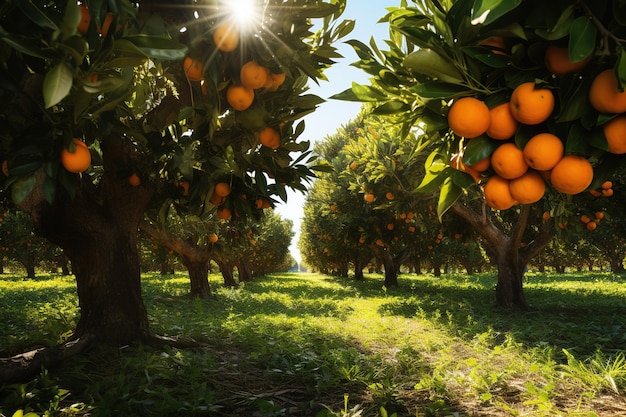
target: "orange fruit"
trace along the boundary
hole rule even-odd
[[[486,131],[487,135],[494,139],[503,140],[511,138],[517,130],[518,122],[512,115],[511,110],[510,103],[503,103],[494,107],[490,111],[490,125]]]
[[[226,94],[228,103],[237,111],[244,111],[249,108],[254,100],[254,91],[250,89],[240,85],[232,85],[228,87]]]
[[[586,66],[591,57],[585,59],[580,61],[574,62],[570,60],[569,52],[567,47],[558,47],[554,45],[549,45],[544,52],[544,60],[546,68],[552,73],[556,75],[563,75],[579,71]]]
[[[550,133],[540,133],[531,138],[524,148],[523,151],[524,158],[527,164],[532,168],[541,171],[547,171],[552,169],[561,159],[564,153],[564,144],[558,137]]]
[[[228,183],[222,182],[220,182],[215,185],[213,193],[219,197],[225,197],[229,195],[231,191],[230,186]]]
[[[509,180],[505,179],[498,175],[494,175],[489,178],[483,188],[484,195],[486,203],[492,208],[496,210],[505,210],[511,208],[517,203],[511,194],[509,186]]]
[[[581,156],[573,155],[567,155],[561,159],[557,165],[552,169],[550,179],[553,187],[558,191],[567,194],[577,194],[585,190],[591,183],[593,179],[593,168],[587,159]]]
[[[589,91],[589,99],[591,104],[598,112],[605,113],[621,113],[626,111],[626,92],[620,92],[618,88],[618,82],[615,73],[613,69],[608,69],[599,73],[594,79]]]
[[[599,197],[603,194],[599,191],[594,189],[590,189],[592,190],[589,190],[589,192],[592,196],[597,197]]]
[[[81,173],[87,170],[91,163],[91,155],[87,145],[78,138],[74,138],[73,141],[75,148],[73,152],[65,148],[61,151],[61,163],[66,170],[73,173]]]
[[[224,52],[230,52],[236,49],[239,43],[239,34],[236,25],[231,22],[225,22],[217,26],[213,34],[213,40],[216,45],[218,49]]]
[[[549,212],[547,211],[545,211],[542,216],[543,220],[548,221],[546,220],[550,220],[551,216]]]
[[[230,209],[226,207],[222,206],[219,206],[217,210],[217,215],[219,219],[224,220],[228,220],[232,217],[232,213]]]
[[[226,199],[225,197],[221,197],[214,193],[213,193],[209,199],[209,202],[215,206],[219,206],[225,203]]]
[[[601,193],[603,197],[610,197],[614,195],[614,192],[612,188],[608,188],[610,189],[603,189]]]
[[[487,157],[471,165],[466,166],[480,173],[486,171],[491,165],[491,157]]]
[[[467,138],[474,138],[479,136],[486,132],[490,124],[490,113],[489,109],[484,102],[472,97],[465,97],[457,100],[452,104],[448,114],[448,123],[451,130],[459,136]]]
[[[373,203],[371,202],[375,201],[375,197],[374,194],[370,193],[366,193],[365,195],[364,193],[364,200],[369,203]]]
[[[535,171],[527,171],[525,174],[518,178],[510,180],[509,185],[511,195],[519,204],[531,204],[540,200],[544,195],[546,186],[543,177]]]
[[[480,173],[467,165],[464,164],[462,160],[461,154],[454,154],[450,162],[451,167],[453,168],[469,174],[473,177],[477,184],[480,180]]]
[[[395,199],[395,195],[391,192],[387,192],[386,194],[386,198],[391,201]]]
[[[511,96],[510,105],[511,112],[514,118],[521,123],[529,125],[535,125],[543,122],[550,116],[554,108],[555,102],[553,92],[546,88],[536,88],[534,81],[521,84],[515,88]]]
[[[259,132],[259,141],[262,145],[267,147],[271,149],[275,149],[280,147],[280,134],[274,129],[268,126],[263,129]]]
[[[258,198],[255,203],[256,208],[259,209],[263,209],[270,208],[270,203],[267,199],[263,198]]]
[[[270,91],[276,91],[283,84],[286,79],[286,73],[272,73],[270,72],[268,77],[271,81],[271,84],[269,84],[265,87]]]
[[[596,229],[597,227],[597,223],[594,221],[589,221],[586,225],[587,230],[592,231]]]
[[[114,14],[112,12],[108,12],[106,15],[101,28],[99,29],[99,33],[104,37],[106,37],[109,31],[114,18]]]
[[[129,176],[127,180],[129,184],[130,185],[135,187],[140,185],[141,184],[141,180],[137,173],[133,173],[133,174]]]
[[[491,165],[492,167],[498,175],[506,179],[513,179],[522,176],[528,169],[528,165],[524,158],[523,152],[513,143],[504,143],[497,148],[493,153],[491,157]]]
[[[478,42],[478,45],[489,47],[494,54],[508,55],[509,48],[507,48],[506,41],[504,37],[500,36],[490,36]]]
[[[605,216],[606,215],[602,212],[600,211],[595,213],[595,218],[598,220],[600,220],[604,218]]]
[[[201,81],[203,78],[203,64],[199,60],[186,56],[183,62],[184,70],[187,77],[190,81]]]
[[[181,188],[182,190],[181,194],[184,196],[188,196],[189,194],[189,187],[190,185],[188,181],[184,180],[182,181],[176,181],[175,183],[175,187],[177,188]]]
[[[80,8],[81,17],[77,27],[78,32],[84,35],[88,32],[89,27],[91,19],[90,12],[86,4],[82,4],[81,3]]]
[[[217,234],[213,233],[209,235],[209,242],[212,243],[216,243],[218,241],[218,237]]]
[[[410,226],[409,225],[408,230],[410,233],[414,233],[416,229],[414,226]]]
[[[387,230],[391,231],[394,230],[394,224],[390,223],[386,225]]]
[[[590,222],[592,220],[586,215],[584,214],[580,216],[581,223],[582,222],[586,224]]]
[[[243,86],[252,89],[258,89],[263,87],[267,83],[268,72],[266,67],[260,65],[254,61],[249,61],[244,64],[240,70],[240,79]]]
[[[611,189],[613,185],[612,182],[612,181],[607,180],[602,183],[601,188],[606,190],[607,189]]]
[[[8,161],[6,160],[5,159],[2,163],[1,170],[2,168],[2,173],[7,177],[9,176]]]
[[[622,154],[626,153],[626,116],[621,115],[612,119],[604,125],[603,129],[607,142],[609,152],[615,154]]]
[[[357,168],[357,163],[354,161],[350,163],[349,168],[352,170],[356,170]]]

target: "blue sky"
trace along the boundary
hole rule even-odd
[[[348,0],[346,10],[343,15],[343,19],[353,19],[357,21],[354,31],[344,40],[357,39],[369,45],[370,38],[374,37],[377,44],[384,49],[383,41],[388,38],[388,26],[385,22],[378,25],[377,21],[386,14],[386,8],[399,5],[401,0]],[[352,103],[333,100],[327,100],[312,114],[305,118],[306,128],[300,140],[320,141],[329,135],[334,134],[341,125],[345,124],[357,115],[361,106],[359,103]],[[362,71],[349,65],[358,59],[352,47],[341,42],[337,46],[340,53],[345,57],[326,72],[327,82],[322,81],[319,86],[311,83],[311,92],[325,99],[350,87],[353,81],[360,83],[367,83],[368,75]],[[276,207],[276,212],[283,217],[293,221],[296,235],[292,241],[291,250],[292,256],[300,261],[300,256],[297,247],[305,197],[300,193],[289,192],[287,204],[281,204]]]

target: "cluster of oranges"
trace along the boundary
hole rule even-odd
[[[595,213],[593,218],[585,214],[584,214],[580,216],[580,220],[585,226],[587,230],[592,231],[596,229],[599,222],[605,217],[604,213],[605,212],[599,211]]]

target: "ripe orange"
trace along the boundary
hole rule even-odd
[[[580,216],[580,218],[581,222],[586,224],[590,222],[592,220],[586,215],[584,214]]]
[[[228,183],[222,182],[220,182],[215,185],[213,193],[219,197],[225,197],[229,195],[231,191],[230,186]]]
[[[454,154],[450,162],[451,167],[453,168],[469,174],[473,177],[476,183],[480,183],[480,173],[467,165],[464,164],[462,160],[461,154]]]
[[[175,183],[175,187],[177,188],[181,188],[182,190],[181,194],[184,196],[188,196],[189,194],[189,187],[190,185],[188,181],[184,180],[182,181],[176,181]]]
[[[607,189],[611,189],[613,185],[612,182],[612,181],[607,180],[602,183],[601,188],[606,190]]]
[[[352,170],[356,170],[357,166],[357,163],[354,161],[352,161],[349,166],[350,169]]]
[[[511,96],[510,107],[513,117],[521,123],[529,125],[535,125],[543,122],[550,116],[554,108],[555,102],[553,92],[546,88],[536,88],[535,82],[525,82],[516,87]]]
[[[626,111],[626,92],[620,92],[618,88],[618,82],[615,73],[613,69],[608,69],[599,73],[594,79],[589,91],[589,99],[591,104],[598,112],[605,113],[621,113]]]
[[[498,175],[494,175],[488,179],[483,189],[485,199],[487,204],[492,208],[496,210],[505,210],[514,206],[517,202],[510,193],[509,180],[505,179]]]
[[[595,218],[598,220],[604,219],[605,215],[603,212],[599,211],[595,213]]]
[[[3,160],[1,168],[2,168],[2,172],[7,178],[9,175],[8,162],[7,160]]]
[[[616,154],[622,154],[626,153],[626,116],[621,115],[606,123],[603,128],[605,137],[606,137],[609,152]]]
[[[217,234],[213,233],[209,235],[209,242],[212,243],[216,243],[218,241],[218,237]]]
[[[513,143],[504,143],[497,148],[493,153],[491,157],[491,165],[498,175],[506,179],[513,179],[522,176],[528,169],[528,165],[524,158],[523,152]]]
[[[271,207],[269,200],[268,200],[264,198],[259,198],[255,201],[255,205],[257,209],[266,209]]]
[[[286,79],[286,73],[271,73],[271,71],[268,78],[271,80],[271,85],[266,86],[267,89],[272,92],[278,90],[279,87],[283,84]]]
[[[244,111],[249,108],[254,100],[254,91],[250,89],[240,85],[232,85],[228,87],[226,94],[228,103],[237,111]]]
[[[73,142],[76,149],[72,152],[65,148],[61,151],[61,163],[66,170],[73,173],[81,173],[87,170],[91,163],[91,155],[87,145],[78,138],[74,138]]]
[[[540,133],[531,138],[524,148],[523,151],[524,159],[529,166],[540,171],[547,171],[552,169],[561,159],[564,153],[564,144],[558,137],[550,133]]]
[[[507,48],[506,41],[504,37],[500,36],[490,36],[478,42],[478,45],[489,47],[494,54],[508,55],[509,48]]]
[[[199,60],[186,56],[183,62],[184,70],[187,77],[190,81],[201,81],[203,78],[203,64]]]
[[[408,229],[408,230],[410,233],[414,233],[416,230],[417,229],[413,226],[409,226]]]
[[[551,216],[549,212],[547,211],[545,211],[542,216],[543,220],[548,221],[546,220],[550,220]]]
[[[84,35],[88,31],[91,19],[90,12],[86,4],[81,4],[80,7],[81,18],[77,26],[77,28],[78,32]]]
[[[543,177],[535,171],[527,171],[525,174],[518,178],[510,180],[509,185],[511,195],[515,200],[521,204],[531,204],[540,200],[544,195],[546,186]]]
[[[275,149],[279,147],[281,143],[280,140],[280,134],[274,129],[268,126],[263,129],[259,132],[259,141],[262,145],[267,147],[271,149]]]
[[[591,221],[586,224],[586,226],[587,230],[591,231],[596,230],[597,226],[597,223],[595,221]]]
[[[240,70],[240,79],[243,86],[252,89],[257,89],[261,88],[266,84],[268,76],[268,71],[266,67],[260,65],[254,61],[249,61],[244,64]]]
[[[601,191],[602,196],[606,197],[610,197],[614,195],[614,192],[612,188],[608,188],[610,189],[602,189],[602,193]]]
[[[491,165],[491,157],[487,157],[471,165],[466,166],[474,170],[479,173],[482,172],[486,171]]]
[[[219,219],[224,220],[228,220],[232,217],[232,213],[230,209],[224,206],[220,206],[217,210],[217,215]]]
[[[551,45],[546,48],[544,55],[544,60],[546,68],[552,73],[556,75],[564,75],[570,73],[576,72],[584,68],[589,61],[590,57],[580,61],[574,62],[570,60],[569,52],[567,47],[558,47],[554,45]]]
[[[106,15],[101,28],[98,30],[100,34],[104,37],[106,37],[109,31],[114,18],[114,14],[112,12],[108,12]]]
[[[130,175],[127,180],[129,184],[130,185],[134,187],[138,186],[141,184],[141,180],[137,173],[134,173]]]
[[[373,203],[371,202],[375,201],[375,197],[374,194],[370,193],[366,193],[365,195],[364,193],[364,200],[369,203]]]
[[[548,88],[536,88],[534,82],[527,82],[516,87],[511,96],[510,108],[514,118],[519,122],[529,125],[536,125],[546,120],[550,115],[554,109],[554,95]]]
[[[577,194],[585,190],[591,183],[593,179],[593,168],[587,159],[581,156],[571,155],[567,155],[561,159],[557,165],[552,169],[550,179],[553,187],[558,191],[567,194]]]
[[[227,21],[217,26],[213,34],[213,40],[216,45],[218,49],[224,52],[230,52],[236,49],[239,43],[239,34],[236,25],[231,22]]]
[[[389,222],[386,226],[387,230],[391,231],[394,230],[394,226],[395,228],[394,224],[390,223]]]
[[[395,195],[391,192],[387,192],[386,194],[386,198],[391,201],[395,199]]]
[[[490,124],[490,114],[489,109],[484,102],[472,97],[465,97],[455,101],[449,111],[448,116],[448,123],[451,130],[459,136],[467,138],[474,138],[479,136],[486,132]]]
[[[487,135],[494,139],[503,140],[511,138],[517,130],[518,122],[512,115],[511,110],[510,103],[503,103],[494,107],[490,111],[490,125],[486,131]]]

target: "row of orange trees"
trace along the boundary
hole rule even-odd
[[[307,264],[322,271],[346,276],[353,271],[357,279],[363,279],[363,268],[384,266],[385,286],[397,285],[397,274],[400,269],[421,271],[425,267],[439,274],[443,268],[463,268],[470,273],[481,269],[493,260],[493,250],[474,228],[460,216],[451,212],[439,219],[436,213],[438,194],[416,192],[425,175],[424,165],[427,153],[420,150],[420,144],[414,135],[402,136],[395,127],[388,127],[380,117],[372,116],[365,112],[317,145],[316,150],[334,168],[333,172],[322,175],[314,184],[307,198],[299,246]],[[540,202],[528,206],[530,223],[551,229],[557,237],[531,260],[528,265],[541,271],[547,267],[560,271],[570,268],[608,268],[621,273],[626,247],[623,235],[626,229],[623,213],[622,178],[616,175],[613,186],[619,191],[611,198],[597,198],[587,192],[586,201],[569,206],[576,211],[556,222]],[[520,213],[517,209],[491,213],[505,231],[514,229]],[[521,238],[520,247],[524,248],[536,237],[531,227]],[[587,227],[592,220],[597,226],[591,230]]]
[[[371,76],[369,85],[355,85],[335,98],[372,103],[374,113],[385,117],[385,124],[400,124],[404,133],[416,132],[415,142],[425,160],[423,180],[413,191],[426,194],[437,191],[437,216],[442,217],[450,211],[459,215],[481,236],[498,268],[497,301],[501,306],[527,308],[522,286],[524,269],[531,259],[542,251],[560,229],[558,225],[580,226],[583,222],[571,221],[585,213],[590,220],[581,227],[598,228],[597,217],[589,215],[601,211],[604,202],[619,190],[610,183],[622,165],[624,149],[619,145],[625,135],[619,133],[625,108],[623,87],[626,80],[622,39],[626,10],[621,1],[567,2],[462,0],[445,2],[423,0],[412,5],[393,8],[382,19],[390,24],[389,51],[357,41],[352,42],[361,60],[355,64]]]

